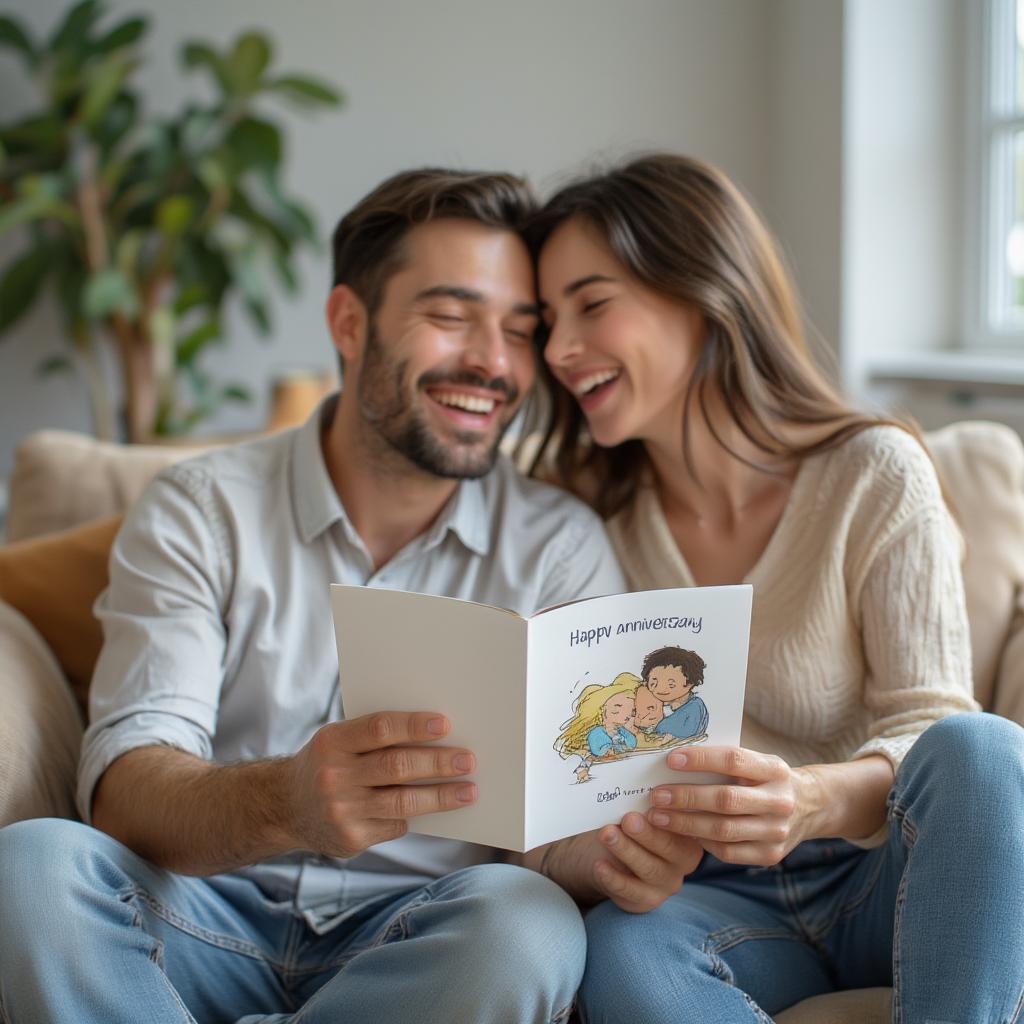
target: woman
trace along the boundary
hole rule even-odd
[[[931,463],[912,427],[858,413],[826,382],[807,352],[796,300],[768,231],[739,192],[719,171],[692,160],[657,154],[569,186],[549,201],[535,228],[540,290],[549,332],[544,357],[562,387],[547,451],[564,479],[602,511],[634,589],[750,582],[754,603],[742,748],[696,747],[667,755],[680,780],[652,792],[651,825],[698,839],[707,854],[679,892],[645,915],[629,915],[605,901],[588,914],[588,969],[580,999],[584,1021],[758,1021],[806,997],[839,988],[893,984],[895,1021],[1014,1021],[1024,1015],[1024,729],[973,711],[969,638],[959,567],[960,543]],[[708,770],[733,777],[735,785],[687,785],[686,772]],[[619,830],[614,862],[633,841]]]

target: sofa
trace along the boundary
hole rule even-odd
[[[106,582],[107,555],[122,514],[160,468],[197,450],[179,447],[123,447],[60,431],[44,431],[28,436],[17,449],[10,485],[6,544],[0,548],[0,825],[38,816],[74,817],[74,776],[86,710],[89,678],[102,638],[90,606]],[[971,630],[975,692],[983,707],[1024,724],[1024,447],[1015,432],[992,423],[964,422],[925,436],[965,540],[964,577]],[[891,989],[872,989],[830,994],[805,1001],[777,1016],[779,1024],[879,1024],[890,1019]]]

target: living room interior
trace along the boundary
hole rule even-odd
[[[258,269],[259,310],[247,309],[246,271],[236,266],[214,330],[184,319],[158,359],[183,411],[132,425],[120,342],[109,324],[132,309],[130,295],[96,308],[87,351],[70,333],[52,281],[10,323],[0,310],[0,547],[0,676],[0,702],[20,700],[38,728],[0,742],[0,824],[44,814],[73,816],[72,778],[91,669],[102,637],[88,610],[105,574],[105,559],[120,517],[160,467],[207,447],[299,424],[338,381],[323,311],[330,280],[330,233],[339,216],[381,179],[407,166],[503,169],[526,175],[544,196],[575,175],[639,151],[668,150],[711,161],[738,182],[778,236],[799,289],[810,334],[833,378],[865,408],[912,415],[924,430],[967,541],[965,574],[977,696],[986,708],[1024,723],[1024,276],[1024,4],[1017,0],[652,0],[524,0],[516,4],[414,0],[221,4],[188,0],[107,0],[97,23],[108,29],[139,15],[148,21],[130,70],[148,119],[176,117],[190,103],[209,103],[217,87],[212,61],[183,49],[195,38],[228,56],[246,32],[266,41],[266,65],[306,82],[304,103],[267,95],[266,116],[281,129],[280,184],[310,218],[309,238],[296,229],[286,274]],[[778,1017],[789,1024],[887,1021],[889,990],[828,996]],[[40,90],[16,41],[0,49],[0,131],[39,110]],[[44,41],[71,9],[61,0],[9,0],[0,11]],[[4,215],[28,194],[0,191],[0,281],[27,249],[34,228]],[[162,230],[175,231],[168,206]]]

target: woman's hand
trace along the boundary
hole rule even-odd
[[[582,904],[591,905],[607,898],[627,912],[642,913],[653,909],[679,890],[685,876],[696,868],[704,854],[701,844],[694,839],[651,826],[642,813],[632,812],[624,816],[621,823],[558,841],[520,855],[513,855],[512,860],[549,876]]]
[[[742,748],[709,746],[668,753],[668,766],[683,773],[708,772],[731,777],[735,781],[725,784],[674,784],[658,786],[652,793],[653,808],[647,815],[652,825],[677,835],[695,837],[704,849],[723,862],[764,866],[776,864],[800,842],[824,833],[818,832],[824,808],[822,791],[813,772],[791,768],[783,759]]]

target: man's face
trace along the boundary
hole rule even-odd
[[[681,667],[675,666],[662,666],[651,669],[648,675],[647,684],[651,693],[661,701],[676,704],[687,699],[693,687],[687,680]]]
[[[636,717],[635,722],[639,728],[653,728],[664,718],[663,703],[654,696],[648,686],[640,686],[637,690],[635,700]]]
[[[448,219],[417,226],[403,239],[403,266],[387,281],[380,306],[369,325],[364,352],[355,373],[360,416],[391,447],[421,469],[438,476],[459,478],[483,476],[493,466],[499,441],[533,383],[535,370],[533,338],[538,318],[531,263],[524,242],[513,232],[490,228],[468,220]]]

